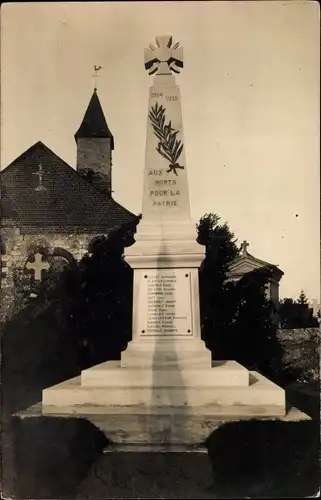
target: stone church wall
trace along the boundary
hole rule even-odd
[[[36,253],[41,249],[46,249],[47,254],[54,257],[57,256],[73,259],[80,261],[83,256],[87,253],[90,243],[97,235],[95,234],[66,234],[56,233],[48,235],[39,233],[40,234],[26,235],[22,234],[18,228],[14,227],[6,227],[1,229],[1,240],[2,246],[1,253],[1,307],[0,311],[1,319],[5,318],[11,305],[15,298],[15,284],[14,275],[17,271],[22,273],[30,255]]]

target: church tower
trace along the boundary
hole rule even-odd
[[[75,139],[77,144],[77,172],[101,191],[110,196],[112,192],[111,181],[112,153],[114,149],[114,138],[108,126],[97,94],[97,90],[95,88],[82,122],[78,130],[75,135]]]

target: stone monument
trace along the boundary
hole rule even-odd
[[[199,301],[198,269],[204,257],[203,248],[196,241],[196,225],[191,219],[180,94],[174,75],[183,67],[183,50],[169,35],[156,37],[156,45],[145,50],[145,67],[154,79],[149,91],[145,169],[144,174],[142,219],[138,227],[135,244],[125,250],[125,259],[134,270],[133,326],[132,339],[118,361],[109,361],[82,371],[81,375],[43,391],[42,414],[77,415],[84,416],[101,428],[113,442],[119,445],[142,444],[172,446],[176,444],[192,446],[201,444],[222,420],[259,417],[282,418],[285,414],[285,391],[258,373],[249,371],[235,361],[212,361],[211,354],[201,339]]]

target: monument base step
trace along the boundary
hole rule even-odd
[[[243,409],[251,412],[252,406],[259,416],[265,413],[268,407],[268,415],[279,415],[285,413],[285,391],[262,375],[257,372],[249,372],[250,382],[248,386],[211,387],[202,384],[200,380],[187,386],[183,384],[181,372],[177,369],[175,381],[175,385],[167,386],[158,386],[152,383],[148,386],[119,388],[119,385],[113,385],[112,379],[109,386],[89,386],[81,384],[81,376],[68,380],[49,388],[43,390],[43,409],[44,413],[51,412],[48,407],[67,408],[72,408],[73,413],[81,412],[83,407],[95,408],[98,413],[108,413],[113,406],[141,407],[143,414],[146,408],[178,407],[187,412],[193,407],[207,407],[219,409],[219,414],[243,414]]]
[[[311,420],[309,416],[295,408],[289,408],[285,415],[272,415],[275,409],[266,407],[263,413],[262,408],[244,407],[234,408],[234,414],[224,414],[222,409],[217,407],[209,408],[193,408],[186,412],[180,408],[146,408],[144,412],[141,408],[111,407],[107,413],[97,412],[97,408],[87,406],[82,408],[82,412],[73,413],[71,408],[62,408],[52,407],[50,412],[44,412],[43,404],[39,403],[16,414],[17,418],[24,419],[37,417],[48,418],[77,418],[86,419],[102,431],[110,443],[105,452],[197,452],[206,451],[206,439],[217,429],[226,423],[252,419],[269,420],[275,420],[287,422],[305,420]]]
[[[205,369],[210,369],[212,365],[212,355],[210,350],[206,347],[205,342],[200,339],[179,337],[175,338],[164,337],[157,339],[150,339],[146,338],[129,342],[126,349],[121,354],[121,359],[120,364],[121,368],[146,368],[152,371],[156,369],[176,369],[181,370],[202,368]]]
[[[150,387],[175,387],[179,386],[188,387],[192,386],[213,387],[249,386],[249,371],[244,367],[235,361],[220,361],[212,362],[212,368],[190,368],[178,370],[173,367],[155,368],[152,370],[145,367],[136,368],[129,368],[121,367],[121,361],[107,361],[82,371],[81,376],[81,386],[111,387],[110,386],[121,388]]]

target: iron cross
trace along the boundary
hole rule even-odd
[[[155,73],[158,75],[170,75],[172,72],[179,73],[181,68],[183,68],[183,48],[179,47],[179,43],[172,45],[172,36],[156,36],[156,48],[151,43],[149,46],[144,52],[145,68],[149,73],[151,75]]]
[[[39,168],[37,172],[33,172],[33,175],[37,175],[38,176],[39,184],[35,189],[35,191],[44,191],[47,189],[42,185],[42,181],[44,173],[42,168],[42,164],[39,164]]]

